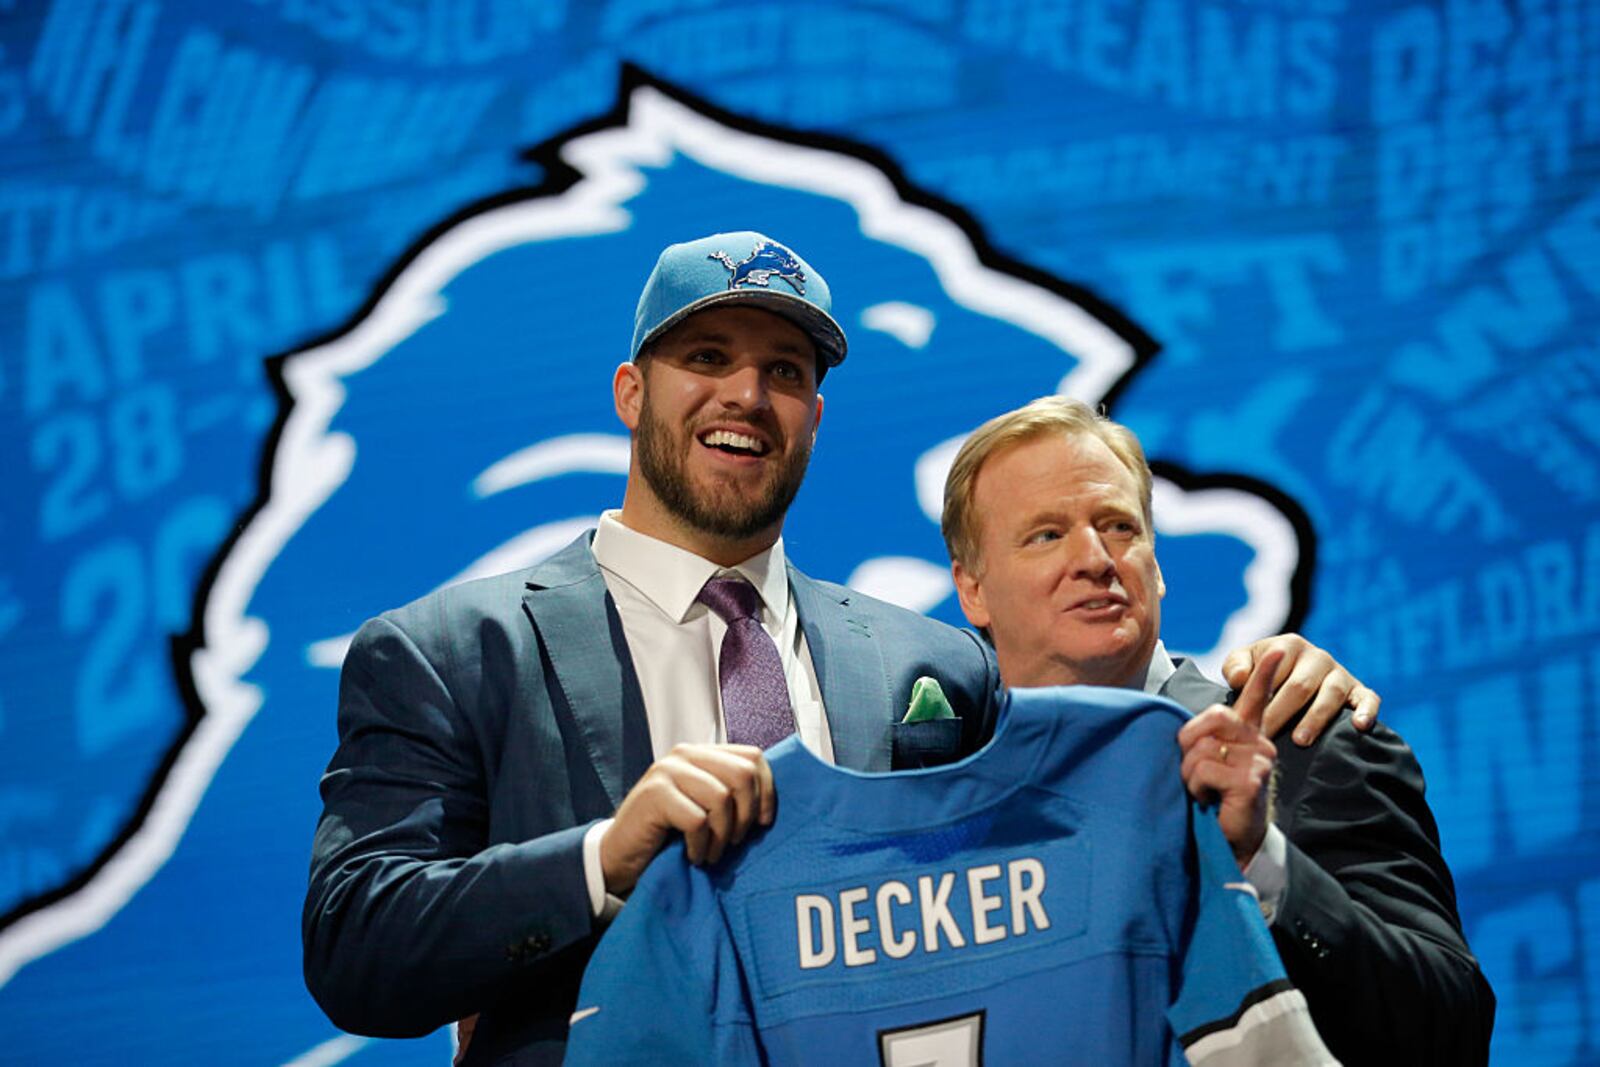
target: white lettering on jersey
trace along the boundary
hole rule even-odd
[[[903,906],[909,906],[913,899],[910,889],[902,882],[892,880],[881,884],[876,895],[880,945],[887,956],[897,959],[904,958],[915,950],[917,942],[915,932],[907,931],[902,935],[896,936],[890,905],[890,897]]]
[[[802,969],[823,968],[833,961],[835,955],[834,916],[832,904],[824,895],[806,894],[795,897],[800,963]],[[813,932],[820,929],[820,946]]]
[[[869,891],[866,887],[859,887],[841,892],[839,899],[843,935],[844,961],[847,967],[859,966],[875,962],[877,957],[876,951],[870,948],[864,949],[859,946],[858,937],[872,929],[871,919],[856,916],[855,907],[868,899]]]
[[[1045,871],[1041,862],[1034,858],[1026,857],[1011,862],[1008,866],[1008,871],[1012,916],[1012,933],[1019,936],[1027,931],[1027,920],[1024,916],[1024,910],[1031,917],[1034,927],[1041,930],[1049,928],[1050,922],[1040,899],[1045,887]],[[1028,877],[1028,885],[1023,885],[1023,875]]]
[[[973,920],[974,941],[978,944],[987,944],[1006,938],[1005,926],[991,926],[988,921],[989,913],[1000,909],[1004,902],[1002,897],[986,895],[984,891],[985,883],[998,879],[1002,873],[999,864],[992,864],[967,869],[968,890]]]
[[[919,877],[918,883],[924,938],[923,949],[927,952],[938,951],[938,931],[943,929],[952,948],[964,947],[965,941],[949,910],[948,901],[954,882],[954,872],[946,872],[940,876],[939,887],[936,895],[932,890],[933,882],[932,877],[927,875]]]
[[[918,875],[915,894],[905,880],[887,880],[876,886],[855,886],[833,894],[803,893],[794,897],[799,965],[802,970],[825,968],[840,958],[847,968],[877,963],[880,951],[889,959],[904,959],[920,948],[926,954],[973,945],[985,945],[1051,927],[1043,896],[1046,886],[1046,869],[1037,857],[1021,857],[1004,864],[987,864],[965,869],[966,909],[951,906],[959,872]],[[1009,905],[1010,922],[1004,920]]]

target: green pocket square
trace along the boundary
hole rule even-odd
[[[907,712],[902,721],[906,723],[955,718],[954,713],[937,680],[931,677],[923,676],[914,683]]]

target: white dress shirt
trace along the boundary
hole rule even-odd
[[[660,760],[678,743],[723,743],[727,739],[717,669],[726,622],[696,599],[707,580],[720,575],[738,575],[752,583],[761,600],[760,622],[778,648],[801,742],[822,760],[833,763],[831,740],[816,674],[790,591],[781,539],[766,551],[727,569],[683,549],[626,527],[615,510],[602,514],[591,547],[619,615],[643,697],[654,757]],[[615,910],[615,898],[607,899],[599,858],[599,840],[612,821],[607,819],[590,829],[584,840],[585,872],[594,914],[604,916]]]
[[[1287,838],[1276,824],[1269,822],[1263,842],[1243,872],[1246,879],[1255,890],[1262,913],[1269,925],[1273,922],[1287,887]],[[1176,666],[1164,647],[1164,643],[1158,640],[1149,665],[1143,687],[1143,692],[1158,695],[1161,688],[1176,671]]]

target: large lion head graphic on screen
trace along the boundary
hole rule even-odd
[[[667,244],[718,232],[756,229],[791,245],[828,278],[851,357],[822,383],[828,402],[809,475],[784,529],[788,553],[808,572],[961,624],[937,526],[945,472],[965,434],[996,413],[1050,392],[1108,404],[1131,375],[1149,372],[1155,345],[1131,322],[1084,290],[994,253],[966,213],[917,191],[875,151],[748,123],[630,69],[613,112],[535,150],[547,176],[542,186],[494,197],[446,220],[414,244],[346,329],[272,362],[282,408],[262,462],[260,494],[214,562],[196,599],[196,622],[175,656],[192,722],[131,825],[69,889],[16,916],[0,934],[0,976],[103,923],[172,856],[202,798],[234,803],[219,766],[253,760],[251,803],[273,805],[275,789],[304,809],[332,746],[336,667],[362,619],[448,583],[527,566],[559,550],[621,499],[630,442],[612,410],[610,374],[627,355],[635,301],[657,252]],[[1156,508],[1169,586],[1188,614],[1168,616],[1167,641],[1204,657],[1303,617],[1310,530],[1279,498],[1223,476],[1192,477],[1158,464]],[[1229,546],[1202,581],[1188,579],[1166,550],[1194,536]],[[294,859],[282,881],[304,880],[305,814],[296,808]]]

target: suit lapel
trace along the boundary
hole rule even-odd
[[[825,589],[790,566],[788,570],[790,585],[822,693],[835,760],[841,766],[870,772],[887,771],[891,768],[892,749],[889,725],[894,721],[894,711],[879,646],[867,616],[852,605],[850,595]]]
[[[618,616],[590,550],[592,531],[530,571],[524,602],[599,779],[614,808],[650,763],[652,755],[643,698]],[[838,765],[864,771],[889,771],[892,763],[891,723],[896,719],[880,648],[867,614],[856,609],[849,594],[822,587],[790,566],[787,575],[822,693],[835,759]]]
[[[651,762],[650,740],[642,696],[618,616],[589,547],[592,531],[537,567],[529,575],[524,601],[604,790],[614,808]]]
[[[1196,713],[1215,703],[1232,703],[1232,695],[1229,690],[1205,677],[1191,659],[1183,659],[1178,661],[1176,670],[1160,688],[1158,695],[1168,698]]]

